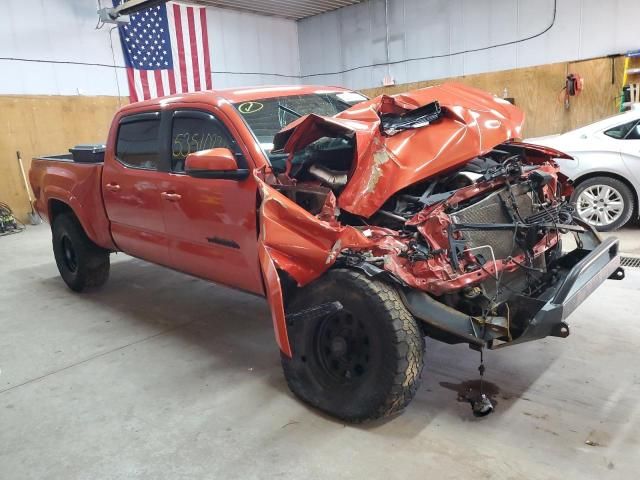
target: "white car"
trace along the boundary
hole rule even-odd
[[[575,191],[572,197],[577,212],[581,218],[601,231],[615,230],[626,224],[630,219],[638,217],[638,201],[640,190],[640,104],[636,104],[633,109],[566,133],[558,135],[528,139],[527,142],[551,147],[570,155],[573,159],[557,159],[562,172],[574,182]]]

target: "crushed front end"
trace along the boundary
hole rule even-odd
[[[593,228],[573,218],[573,209],[567,200],[570,186],[561,182],[552,159],[534,147],[513,143],[499,145],[490,152],[472,161],[431,188],[434,193],[422,196],[403,194],[390,203],[390,213],[407,219],[401,230],[406,236],[406,249],[396,255],[388,255],[381,267],[401,281],[400,291],[407,307],[415,317],[423,320],[426,334],[449,343],[467,342],[475,346],[492,348],[552,336],[566,337],[570,332],[565,318],[607,278],[622,279],[623,273],[619,267],[618,240],[610,239],[603,242]],[[576,247],[569,252],[563,251],[562,237],[572,235]]]
[[[420,321],[425,334],[448,343],[466,342],[477,347],[494,348],[550,336],[566,337],[570,331],[565,319],[605,278],[621,279],[625,274],[619,266],[617,239],[602,240],[592,228],[575,218],[568,200],[572,188],[553,161],[564,153],[515,141],[521,131],[524,116],[514,106],[485,93],[458,85],[444,85],[393,97],[382,96],[355,106],[334,117],[304,116],[277,135],[274,144],[288,158],[285,169],[256,172],[262,197],[260,255],[280,346],[287,353],[283,291],[290,285],[304,286],[335,266],[352,268],[394,284],[409,311]],[[577,247],[563,252],[562,237],[572,234]]]

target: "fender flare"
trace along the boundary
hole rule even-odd
[[[47,214],[52,228],[54,219],[52,209],[52,204],[54,201],[64,204],[74,215],[80,224],[86,234],[95,244],[107,249],[116,251],[117,249],[111,238],[110,232],[105,236],[100,236],[95,227],[88,217],[89,213],[82,205],[77,197],[73,195],[69,195],[64,189],[54,186],[48,186],[45,190]]]

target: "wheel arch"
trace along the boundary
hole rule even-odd
[[[55,218],[62,214],[71,214],[78,222],[88,237],[97,245],[112,252],[117,250],[112,238],[106,217],[103,219],[106,225],[102,225],[103,221],[99,214],[85,207],[78,201],[77,197],[72,196],[64,200],[59,198],[59,196],[49,196],[47,203],[47,215],[52,229],[53,227]]]
[[[633,183],[623,176],[614,172],[604,171],[593,171],[577,177],[573,180],[574,187],[576,188],[583,182],[592,178],[601,177],[609,177],[618,180],[627,186],[630,190],[634,198],[634,209],[632,214],[632,218],[636,219],[640,217],[639,200],[639,195],[637,190]]]
[[[55,218],[62,214],[66,213],[70,213],[75,216],[76,220],[78,218],[71,206],[67,203],[57,199],[53,198],[48,201],[48,217],[50,220],[51,229],[53,225]]]

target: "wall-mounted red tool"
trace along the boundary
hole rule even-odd
[[[570,106],[570,97],[574,96],[578,96],[584,88],[584,79],[578,74],[571,73],[566,76],[565,85],[563,88],[561,93],[564,92],[564,105],[567,110]]]

